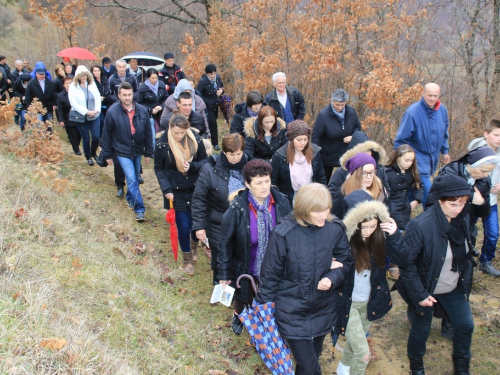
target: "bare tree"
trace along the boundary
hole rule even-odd
[[[2,38],[6,38],[13,29],[12,25],[15,21],[15,16],[12,11],[5,6],[1,5],[3,6],[0,6],[0,35]]]

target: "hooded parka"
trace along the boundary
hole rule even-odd
[[[270,143],[267,143],[264,138],[262,141],[257,140],[258,136],[258,130],[257,117],[252,117],[245,120],[244,126],[245,140],[245,154],[248,156],[249,160],[254,159],[262,159],[271,162],[273,156],[279,148],[288,143],[288,139],[286,135],[286,122],[278,117],[277,131],[277,135],[272,137]]]

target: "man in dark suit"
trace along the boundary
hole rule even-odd
[[[25,97],[25,103],[27,109],[32,103],[33,99],[37,98],[45,109],[46,109],[46,113],[42,115],[43,114],[38,113],[39,120],[44,122],[52,120],[52,113],[54,108],[53,97],[53,86],[52,81],[46,78],[46,73],[44,68],[38,68],[36,71],[36,77],[29,82],[26,88]],[[50,126],[46,129],[50,132],[53,132]]]

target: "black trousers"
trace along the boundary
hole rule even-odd
[[[77,127],[75,126],[65,126],[65,130],[68,136],[70,144],[71,144],[74,152],[76,152],[80,151],[79,144],[80,146],[81,139],[81,135]]]
[[[207,115],[207,119],[211,136],[211,142],[213,146],[218,145],[218,128],[217,124],[218,110],[218,106],[216,105],[209,105],[211,106],[207,106],[206,113]]]
[[[116,157],[117,156],[113,156],[114,176],[115,180],[115,184],[118,188],[121,187],[123,188],[125,185],[125,175],[121,166]]]
[[[323,168],[324,170],[327,183],[327,186],[329,182],[332,174],[333,172],[334,166],[329,166],[323,165]]]
[[[296,340],[288,339],[286,341],[292,352],[296,363],[295,372],[296,375],[322,375],[321,368],[319,361],[319,358],[321,354],[325,336],[321,336],[313,339]]]

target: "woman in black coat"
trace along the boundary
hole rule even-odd
[[[170,120],[169,129],[162,134],[157,141],[154,156],[154,170],[164,198],[164,207],[168,210],[173,205],[178,232],[179,244],[183,253],[184,272],[189,275],[194,275],[193,263],[197,262],[197,251],[198,241],[192,230],[192,198],[196,183],[198,179],[200,170],[207,161],[207,156],[204,144],[197,132],[191,130],[188,120],[182,114],[174,113]]]
[[[149,68],[147,72],[147,79],[140,85],[134,99],[139,103],[147,107],[150,115],[150,120],[154,136],[160,129],[159,124],[165,102],[168,96],[168,92],[165,84],[158,79],[158,71],[154,68]]]
[[[288,142],[286,135],[286,123],[281,119],[277,117],[276,112],[271,106],[265,106],[261,108],[257,117],[248,118],[245,122],[245,154],[251,159],[257,158],[271,162],[273,156],[276,151]]]
[[[272,228],[285,216],[291,211],[291,207],[286,197],[275,188],[271,186],[271,178],[272,168],[270,164],[259,159],[246,162],[243,172],[246,188],[232,195],[229,207],[223,216],[221,227],[224,228],[219,243],[219,250],[217,267],[219,283],[224,286],[235,282],[241,274],[249,274],[258,280],[260,275],[260,269]],[[245,305],[252,305],[253,293],[247,279],[241,283],[241,288],[236,289],[233,302],[234,308],[232,327],[235,334],[241,334],[243,326],[238,317]]]
[[[343,220],[354,259],[354,263],[343,284],[339,289],[339,308],[338,312],[341,322],[336,326],[345,327],[345,332],[340,330],[337,334],[346,334],[346,344],[336,372],[338,375],[355,374],[364,374],[370,359],[370,351],[366,336],[372,321],[382,318],[392,308],[392,304],[389,287],[386,276],[386,256],[397,258],[397,251],[402,247],[403,239],[395,222],[389,215],[387,208],[383,203],[375,201],[366,191],[358,190],[346,196],[345,200],[349,209]]]
[[[200,241],[204,244],[207,239],[211,250],[211,264],[214,284],[218,284],[217,273],[217,259],[220,239],[222,235],[221,230],[222,216],[229,206],[228,196],[245,187],[242,170],[247,160],[244,154],[244,139],[238,132],[224,137],[222,141],[222,150],[220,154],[211,156],[201,170],[193,195],[192,202],[193,230]]]
[[[411,325],[407,348],[412,375],[424,375],[423,357],[426,351],[426,342],[430,331],[434,310],[438,308],[444,310],[454,328],[453,343],[453,359],[455,370],[454,374],[468,375],[471,355],[470,349],[474,324],[468,298],[471,291],[475,262],[473,258],[473,248],[471,243],[466,205],[470,195],[470,190],[466,180],[453,174],[445,174],[435,178],[432,185],[437,199],[434,205],[409,222],[405,229],[404,244],[398,256],[398,264],[400,268],[400,276],[395,285],[401,296],[410,308],[408,313]]]
[[[56,103],[58,98],[59,94],[65,91],[66,91],[64,87],[64,79],[66,75],[64,69],[63,65],[59,64],[55,66],[55,78],[53,81],[53,102]],[[58,117],[59,122],[63,122],[63,118],[60,121]],[[58,116],[57,111],[56,114]]]
[[[94,65],[91,69],[91,74],[93,75],[94,81],[96,85],[101,96],[101,106],[100,123],[100,127],[101,135],[103,129],[107,108],[112,104],[109,100],[110,92],[108,83],[108,79],[106,77],[102,72],[102,68],[98,65]]]
[[[74,78],[68,76],[63,78],[64,91],[60,93],[57,99],[57,117],[59,121],[60,126],[64,127],[73,150],[76,155],[82,155],[79,147],[81,140],[81,135],[77,128],[75,123],[71,122],[69,119],[69,113],[71,109],[71,105],[69,101],[68,94],[69,87]]]
[[[322,148],[310,142],[311,132],[311,128],[302,120],[295,120],[288,124],[287,131],[287,136],[290,142],[278,149],[272,161],[273,170],[272,177],[272,182],[281,192],[287,196],[292,206],[294,197],[300,187],[311,182],[317,182],[326,185],[326,180],[319,153]]]
[[[248,93],[246,98],[246,102],[237,104],[235,107],[235,114],[232,120],[230,129],[230,133],[238,133],[244,136],[245,135],[244,128],[244,124],[245,120],[251,117],[257,117],[262,105],[263,98],[261,94],[258,90],[253,90]]]
[[[352,266],[353,262],[343,224],[331,216],[330,211],[332,204],[330,194],[324,185],[312,183],[302,187],[297,193],[293,213],[285,217],[279,225],[272,232],[260,272],[260,287],[255,300],[259,303],[275,302],[275,316],[280,334],[287,342],[294,356],[296,364],[295,374],[322,374],[319,360],[324,338],[337,323],[338,294],[336,290],[342,283]]]
[[[333,169],[340,166],[340,157],[347,151],[354,132],[361,130],[361,125],[356,112],[353,107],[346,105],[350,95],[344,90],[338,89],[332,93],[331,99],[331,103],[329,104],[319,112],[314,125],[312,137],[312,142],[316,144],[322,148],[321,155],[326,178],[330,179]]]

